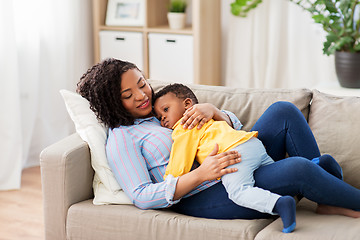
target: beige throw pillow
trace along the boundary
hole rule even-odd
[[[310,109],[309,120],[309,124],[315,136],[322,154],[328,153],[334,157],[339,163],[343,169],[344,176],[344,180],[354,186],[360,189],[360,105],[360,97],[341,97],[322,93],[314,89],[312,103]]]

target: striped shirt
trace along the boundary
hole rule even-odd
[[[136,206],[142,209],[152,209],[169,207],[181,200],[173,200],[178,177],[175,178],[170,175],[164,181],[163,179],[168,163],[173,142],[171,138],[172,129],[161,127],[159,120],[154,117],[140,119],[136,119],[133,125],[129,126],[122,126],[109,130],[106,146],[106,152],[108,161],[111,169],[116,179],[122,188]],[[183,197],[187,197],[197,193],[219,182],[217,179],[212,181],[207,181],[203,183]],[[233,124],[234,129],[240,130],[242,126],[240,122],[234,114],[227,111],[222,111],[229,116]]]

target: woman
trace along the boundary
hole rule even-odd
[[[163,177],[169,158],[172,143],[171,130],[161,127],[159,121],[153,116],[152,109],[153,91],[141,72],[134,64],[113,59],[108,59],[90,68],[82,77],[78,85],[78,92],[90,102],[91,108],[100,120],[110,128],[106,147],[109,164],[118,182],[137,207],[144,209],[172,207],[175,211],[193,216],[220,219],[232,219],[237,218],[246,219],[263,218],[269,215],[235,205],[228,197],[223,185],[217,179],[226,174],[236,171],[235,168],[225,168],[240,161],[240,156],[234,151],[217,154],[217,146],[209,155],[201,166],[178,178],[168,177],[163,182]],[[277,162],[258,169],[254,174],[256,186],[281,195],[301,195],[319,204],[318,213],[339,214],[360,218],[360,191],[341,180],[342,176],[341,169],[337,163],[330,161],[331,157],[321,157],[316,141],[306,121],[299,110],[292,103],[280,102],[272,105],[259,119],[251,130],[260,132],[258,138],[265,144],[268,154]],[[223,120],[236,129],[240,129],[241,124],[234,114],[220,110],[210,104],[198,104],[187,112],[184,119],[184,127],[192,128],[196,126],[200,127],[210,119]],[[316,158],[318,165],[308,160]],[[290,157],[283,160],[287,151]]]

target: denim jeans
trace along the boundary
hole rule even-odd
[[[328,173],[316,164],[310,161],[313,158],[320,156],[320,153],[316,141],[304,117],[297,107],[290,103],[286,102],[277,102],[270,106],[259,119],[252,129],[260,132],[258,138],[263,142],[269,155],[275,160],[275,163],[258,168],[254,173],[255,182],[255,186],[265,189],[277,194],[294,196],[299,194],[317,203],[330,205],[348,208],[356,210],[360,210],[360,191],[341,180]],[[182,199],[178,204],[172,206],[172,210],[188,215],[200,217],[219,219],[253,219],[270,217],[270,215],[263,213],[237,205],[229,199],[226,191],[222,184],[219,183],[207,189],[190,197]],[[285,159],[284,158],[287,152],[290,157]]]

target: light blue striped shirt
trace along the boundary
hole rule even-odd
[[[171,147],[173,142],[171,136],[172,130],[167,128],[161,127],[159,120],[153,117],[142,119],[136,119],[133,125],[129,126],[122,126],[109,130],[106,146],[107,159],[116,179],[122,188],[136,206],[143,209],[165,208],[177,203],[181,199],[174,201],[173,199],[178,178],[175,178],[169,175],[164,182],[163,177],[170,157]],[[187,197],[197,193],[219,182],[217,179],[213,181],[206,181],[194,189],[183,197]],[[240,130],[242,125],[234,114],[227,111],[222,111],[229,116],[233,124],[234,129]]]

